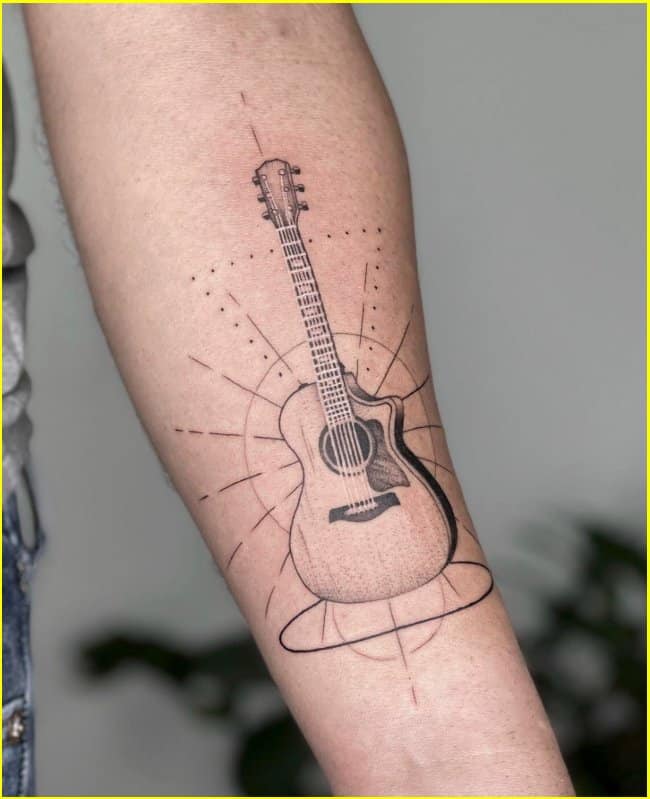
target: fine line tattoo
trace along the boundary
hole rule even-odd
[[[262,217],[273,223],[292,284],[312,363],[313,381],[299,386],[282,404],[278,422],[281,435],[298,460],[303,472],[302,489],[290,523],[290,553],[297,574],[318,602],[294,616],[280,632],[280,644],[292,652],[317,651],[349,644],[350,640],[329,641],[321,624],[319,644],[309,632],[305,616],[311,621],[312,609],[325,621],[326,615],[317,607],[322,601],[361,608],[385,599],[389,612],[387,619],[372,621],[367,632],[355,638],[359,642],[394,633],[402,660],[406,657],[398,631],[454,613],[479,601],[490,592],[493,583],[488,570],[476,561],[461,562],[487,572],[487,579],[478,580],[478,588],[463,597],[455,590],[456,599],[435,614],[399,620],[391,600],[435,583],[441,574],[450,585],[446,570],[459,564],[453,560],[458,540],[456,516],[444,489],[404,441],[404,398],[394,395],[379,396],[409,332],[413,307],[398,344],[372,395],[362,389],[353,373],[341,362],[318,283],[299,226],[299,215],[309,207],[297,197],[305,188],[293,179],[301,170],[281,158],[264,161],[252,177],[265,207]],[[428,378],[404,396],[410,397],[427,383]],[[364,267],[364,293],[367,282],[367,261]],[[434,429],[438,425],[420,425],[417,429]],[[359,337],[363,335],[364,300]]]
[[[346,257],[346,263],[358,263],[359,315],[347,331],[333,331],[308,248],[315,236],[302,236],[299,217],[309,206],[299,198],[305,187],[294,180],[301,170],[282,158],[265,160],[253,174],[264,216],[277,234],[265,244],[267,264],[292,306],[304,338],[289,345],[276,328],[270,331],[259,308],[249,314],[241,288],[229,284],[217,306],[220,317],[239,330],[251,348],[259,343],[260,371],[232,363],[221,373],[193,354],[188,357],[235,393],[244,412],[243,428],[222,430],[220,424],[179,424],[173,432],[198,441],[209,438],[241,448],[243,457],[227,478],[197,494],[199,503],[239,500],[249,492],[255,512],[232,544],[225,568],[232,573],[242,568],[262,540],[280,529],[282,536],[278,557],[260,609],[263,619],[276,628],[279,644],[291,654],[343,650],[379,663],[391,661],[403,670],[414,705],[418,698],[410,660],[436,638],[444,619],[479,604],[493,589],[492,577],[461,504],[453,470],[440,462],[446,460],[441,424],[430,418],[424,393],[432,377],[409,365],[406,354],[417,326],[414,301],[391,348],[380,340],[385,242],[382,225],[359,225],[356,231],[367,243],[368,252]],[[339,233],[332,227],[322,236],[327,248],[345,246],[356,232],[350,224]],[[257,254],[247,250],[243,258],[235,252],[228,261],[231,267],[244,261],[259,269]],[[314,598],[287,609],[300,585]],[[215,293],[201,285],[204,297]]]

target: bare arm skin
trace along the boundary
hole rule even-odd
[[[573,789],[483,557],[447,451],[430,378],[417,276],[407,165],[392,107],[351,12],[347,7],[125,6],[28,6],[26,13],[52,156],[99,318],[140,418],[239,604],[279,686],[338,794],[567,795]]]

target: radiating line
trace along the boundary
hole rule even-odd
[[[278,471],[282,470],[295,465],[299,463],[300,462],[297,458],[296,460],[290,462],[279,467],[278,466]]]
[[[257,135],[255,129],[251,123],[250,128],[250,129],[254,139],[259,151],[260,155],[263,155],[263,151],[261,146]]]
[[[291,554],[290,549],[285,556],[280,567],[279,574],[280,575],[281,575],[288,560]]]
[[[442,576],[446,581],[452,589],[457,596],[459,597],[461,596],[460,594],[448,576],[443,572],[442,571]]]
[[[413,395],[417,393],[427,384],[430,379],[431,375],[428,374],[424,381],[420,384],[414,389],[410,392],[401,398],[403,401],[407,399]]]
[[[397,624],[390,599],[387,602],[392,621],[395,629],[394,631],[396,636],[402,660],[410,685],[411,695],[414,703],[417,707],[417,699],[413,682],[408,666],[408,664],[399,633],[397,629]]]
[[[397,623],[392,607],[390,600],[387,602],[394,629],[398,644],[403,664],[408,674],[408,665],[405,654],[397,629]]]
[[[324,642],[325,637],[327,614],[328,604],[326,599],[324,605],[324,609],[322,625],[321,638],[321,642]]]
[[[377,388],[374,393],[375,397],[377,395],[383,385],[395,362],[402,347],[411,323],[414,305],[412,305],[409,318],[397,348],[393,355],[391,360],[378,387]]]
[[[265,615],[264,613],[265,619],[266,619],[268,615],[270,603],[273,595],[275,591],[275,587],[274,585],[270,592],[268,597],[265,609]]]
[[[247,318],[259,334],[273,351],[278,358],[289,370],[293,375],[293,370],[291,367],[279,352],[274,346],[268,338],[262,331],[249,314],[247,314]]]
[[[209,497],[211,495],[207,494],[202,496],[198,499],[199,502],[203,501]]]
[[[300,482],[278,503],[266,511],[258,521],[254,525],[249,532],[252,532],[257,529],[260,525],[268,516],[288,499],[302,486],[302,482]],[[286,562],[286,558],[282,565],[280,571],[281,572],[284,567],[284,563]],[[252,475],[253,478],[260,475]],[[251,478],[242,478],[246,480]],[[287,553],[287,557],[291,553]],[[224,487],[228,488],[229,486]]]
[[[233,379],[222,373],[222,377],[228,381],[242,390],[251,394],[271,404],[280,409],[282,406],[274,401],[245,386],[244,386]]]
[[[252,532],[271,514],[273,510],[275,510],[276,506],[274,504],[274,506],[267,510],[251,529],[251,533]]]
[[[252,437],[256,439],[267,440],[280,441],[284,442],[286,440],[282,437],[261,435],[255,435]]]
[[[291,496],[302,486],[302,482],[300,482],[290,493],[285,496],[281,502],[285,501]]]
[[[362,304],[362,311],[359,332],[359,339],[358,346],[360,349],[361,346],[363,330],[365,314],[365,297],[367,282],[368,266],[368,262],[366,262],[365,266],[363,288],[364,298]],[[357,377],[358,375],[358,360],[357,362]]]
[[[457,517],[455,517],[457,523],[461,525],[472,537],[478,544],[478,538],[476,534],[466,525]]]
[[[234,558],[243,544],[243,541],[240,541],[230,556],[226,566],[226,570],[228,570]]]
[[[228,296],[234,301],[236,305],[240,306],[240,304],[239,302],[234,295],[230,292],[228,292]]]
[[[415,453],[417,457],[421,460],[428,462],[446,471],[452,475],[454,474],[453,470],[452,470],[440,463],[432,459],[419,455]]]
[[[424,424],[426,425],[421,425],[413,427],[403,430],[403,433],[406,433],[418,430],[425,429],[442,429],[442,425],[438,424]]]
[[[223,492],[229,488],[244,482],[255,478],[263,474],[263,472],[257,472],[259,473],[252,474],[238,479],[234,481],[219,489],[219,493]]]
[[[212,367],[193,356],[189,354],[188,353],[188,358],[198,364],[207,369],[213,371]]]
[[[206,435],[225,437],[241,437],[244,435],[241,433],[232,432],[216,431],[207,431],[195,429],[187,429],[175,427],[174,430],[175,432],[192,434],[197,435]]]

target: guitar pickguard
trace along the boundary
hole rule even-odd
[[[409,481],[405,473],[391,455],[386,445],[384,433],[381,423],[375,420],[366,421],[366,426],[372,433],[376,448],[376,455],[367,468],[368,480],[374,491],[383,492],[398,486],[410,486]]]

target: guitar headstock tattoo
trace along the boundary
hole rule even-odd
[[[376,243],[368,260],[361,264],[363,283],[358,329],[333,332],[316,275],[298,221],[309,205],[302,199],[305,187],[295,180],[302,170],[283,159],[264,160],[253,175],[263,218],[269,222],[269,269],[277,270],[277,281],[288,275],[304,337],[289,347],[278,348],[232,293],[219,302],[221,313],[232,312],[251,333],[250,344],[259,341],[264,348],[264,371],[253,381],[245,375],[223,374],[223,379],[248,402],[242,431],[174,429],[183,434],[237,437],[243,444],[246,469],[217,490],[220,494],[246,486],[262,505],[250,533],[270,523],[287,534],[288,548],[283,550],[278,575],[293,574],[314,599],[278,623],[278,641],[287,652],[303,653],[347,648],[376,660],[401,659],[408,671],[407,658],[434,637],[443,619],[479,603],[493,588],[491,572],[483,563],[471,527],[460,519],[453,500],[459,495],[451,468],[439,462],[434,436],[441,434],[440,425],[431,422],[421,395],[430,375],[416,377],[401,353],[412,323],[413,308],[394,347],[384,345],[376,331],[381,245]],[[224,568],[232,568],[245,541],[235,544]],[[268,617],[277,582],[267,596],[264,613]],[[201,368],[212,369],[201,357],[189,355]],[[428,436],[431,443],[426,455],[417,451],[425,448]],[[418,439],[416,452],[406,441]],[[211,496],[202,492],[196,500],[202,502]],[[375,235],[381,237],[382,228],[375,225]]]

